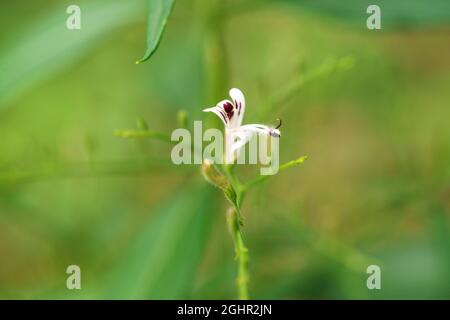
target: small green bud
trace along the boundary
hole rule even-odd
[[[187,116],[187,112],[184,110],[179,110],[177,114],[177,120],[179,127],[184,128],[188,127],[187,126],[188,117]]]
[[[234,205],[236,205],[236,195],[235,191],[233,187],[226,177],[218,170],[211,160],[206,159],[203,164],[201,169],[203,177],[211,184],[221,189],[224,193],[227,199]]]
[[[136,124],[138,129],[145,131],[149,128],[147,123],[142,117],[138,117],[136,120]]]
[[[207,159],[206,158],[202,166],[202,174],[207,181],[213,185],[223,190],[230,188],[231,186],[227,179],[216,167],[211,160]]]

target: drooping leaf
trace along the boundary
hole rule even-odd
[[[167,21],[169,17],[175,2],[175,0],[148,0],[149,13],[147,33],[147,48],[145,53],[143,57],[135,63],[140,63],[146,61],[151,57],[158,47],[165,29]]]
[[[163,206],[145,222],[142,229],[127,251],[122,256],[110,279],[111,286],[106,293],[108,298],[134,299],[167,299],[188,298],[192,288],[193,280],[203,254],[211,225],[217,210],[214,210],[214,203],[211,199],[211,192],[210,187],[204,188],[195,188],[171,198],[170,202]]]

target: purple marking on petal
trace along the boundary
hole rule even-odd
[[[232,120],[230,119],[233,117],[234,113],[232,110],[231,112],[227,112],[227,115],[228,119]]]
[[[225,102],[223,105],[223,107],[226,113],[228,113],[232,111],[233,109],[233,105],[229,102]]]
[[[269,130],[269,132],[270,136],[278,138],[281,136],[276,132],[272,130]]]
[[[228,122],[226,117],[225,116],[224,112],[222,110],[218,109],[218,110],[224,121],[226,124]]]
[[[236,112],[237,110],[239,115],[240,113],[239,102],[237,100],[233,99],[234,104]]]

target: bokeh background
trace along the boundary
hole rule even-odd
[[[198,166],[174,166],[170,161],[170,145],[154,139],[123,139],[113,135],[115,129],[134,128],[137,116],[145,119],[152,130],[169,133],[177,126],[177,111],[186,110],[189,121],[212,118],[200,110],[226,97],[230,87],[240,87],[247,96],[246,122],[275,123],[276,118],[283,119],[280,162],[284,163],[305,154],[310,158],[302,165],[280,173],[248,193],[243,206],[245,239],[250,252],[250,297],[276,299],[309,299],[450,298],[450,23],[450,4],[447,0],[371,1],[237,1],[178,0],[157,53],[147,62],[135,65],[145,49],[147,11],[145,1],[47,1],[1,1],[0,13],[0,299],[144,298],[236,299],[234,250],[225,223],[226,201],[220,193],[201,178]],[[77,32],[65,29],[66,7],[77,3],[81,8],[82,29]],[[367,5],[380,4],[382,12],[382,31],[366,29]],[[72,264],[81,266],[82,290],[66,290],[66,267]],[[374,263],[381,267],[381,290],[366,289],[366,267]],[[257,167],[238,168],[243,181],[257,174]]]

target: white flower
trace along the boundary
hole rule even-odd
[[[225,126],[225,147],[226,163],[230,163],[234,161],[234,154],[239,152],[240,150],[254,135],[259,134],[278,138],[281,135],[278,129],[281,124],[274,128],[259,124],[252,124],[242,125],[245,109],[245,99],[243,93],[238,88],[232,88],[229,92],[232,101],[226,99],[221,101],[214,107],[204,109],[203,112],[213,112],[221,119]]]

